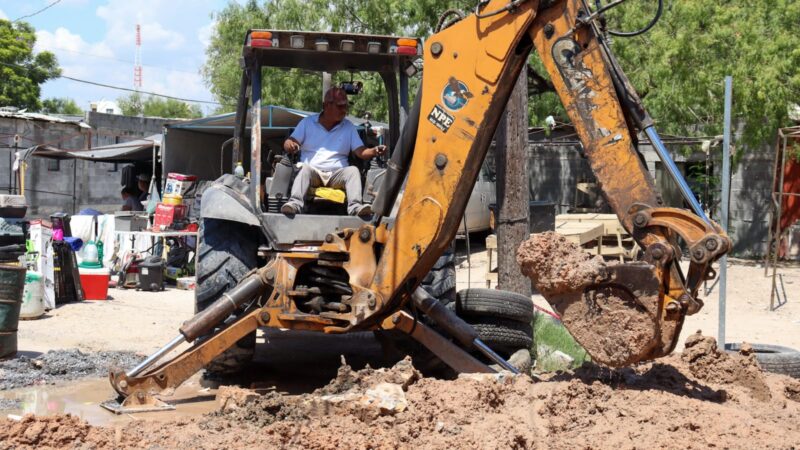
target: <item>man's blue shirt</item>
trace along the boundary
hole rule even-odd
[[[300,161],[322,171],[332,171],[349,166],[348,157],[350,152],[365,145],[358,134],[355,126],[345,118],[330,130],[326,129],[319,121],[320,114],[314,114],[301,120],[291,135],[300,145]]]

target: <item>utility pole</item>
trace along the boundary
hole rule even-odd
[[[514,88],[496,133],[497,209],[496,225],[498,260],[498,287],[503,290],[511,291],[524,295],[531,295],[531,281],[522,274],[516,261],[516,253],[520,244],[529,238],[529,197],[528,162],[527,148],[528,144],[527,71],[523,68]]]

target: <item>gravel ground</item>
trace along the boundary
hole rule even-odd
[[[34,358],[23,355],[10,360],[0,361],[0,390],[5,390],[34,385],[51,384],[61,381],[73,380],[86,377],[98,377],[107,376],[110,368],[124,368],[133,367],[145,357],[133,352],[121,352],[105,351],[93,353],[84,353],[76,349],[64,350],[50,351],[38,357]],[[0,405],[0,409],[11,409],[2,407],[10,405]]]

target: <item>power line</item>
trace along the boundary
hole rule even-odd
[[[43,8],[31,14],[19,17],[12,22],[13,23],[17,22],[23,19],[32,17],[46,10],[59,3],[62,0],[56,0],[54,1]]]
[[[129,64],[134,65],[134,61],[108,56],[101,55],[94,53],[75,50],[56,46],[52,46],[48,48],[43,48],[43,50],[52,51],[58,50],[86,56]],[[148,64],[142,64],[142,66],[154,69],[182,73],[192,75],[198,75],[198,72],[194,72],[183,70],[170,68]]]
[[[77,82],[113,89],[131,92],[135,92],[152,96],[172,99],[185,102],[198,103],[217,105],[221,105],[221,103],[210,101],[183,98],[150,92],[142,91],[138,91],[133,89],[117,86],[86,80],[76,78],[63,75],[60,75],[56,78],[62,78]],[[12,67],[24,70],[28,70],[26,67],[9,63],[0,62],[1,65]]]
[[[220,103],[211,101],[189,99],[154,93],[152,92],[140,91],[133,89],[110,85],[71,77],[62,75],[58,78],[62,78],[78,82],[93,85],[107,88],[144,94],[153,96],[167,98],[187,102],[210,104],[217,105],[221,105]]]

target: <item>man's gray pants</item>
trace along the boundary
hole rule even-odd
[[[348,214],[355,215],[362,204],[362,186],[360,173],[357,167],[353,166],[346,167],[333,171],[328,183],[324,184],[318,172],[307,164],[303,164],[301,170],[297,175],[293,185],[289,202],[296,205],[302,210],[304,203],[304,198],[309,189],[324,186],[339,189],[344,189],[346,193],[348,204],[347,208]]]

